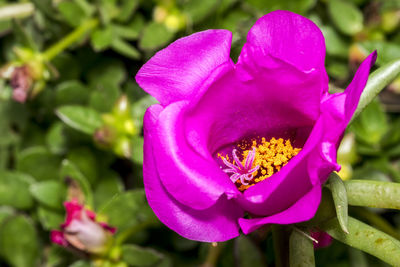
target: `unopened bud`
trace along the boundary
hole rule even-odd
[[[112,236],[115,232],[116,229],[111,227],[104,223],[97,222],[95,213],[86,209],[80,204],[75,201],[64,202],[66,210],[66,217],[65,221],[61,226],[61,231],[55,230],[51,232],[51,241],[65,247],[69,247],[89,253],[99,254],[104,253],[109,249],[112,242]]]
[[[110,147],[113,142],[115,141],[116,135],[115,131],[112,127],[108,126],[104,126],[100,128],[94,133],[94,139],[97,144],[102,147],[106,148]]]
[[[114,152],[118,155],[126,158],[130,158],[132,154],[132,145],[130,139],[127,137],[123,136],[123,137],[118,138],[113,148]]]
[[[15,67],[11,76],[10,84],[13,89],[13,99],[18,102],[22,102],[21,103],[25,102],[27,98],[33,82],[30,70],[27,66],[23,66],[19,67]]]

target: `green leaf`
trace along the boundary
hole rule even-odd
[[[108,24],[114,19],[118,16],[120,11],[117,5],[117,1],[115,0],[100,0],[100,5],[98,5],[98,8],[100,13],[101,19],[103,24],[107,25]]]
[[[353,121],[360,113],[378,94],[382,90],[400,74],[400,59],[396,59],[388,63],[376,70],[370,75],[366,86],[363,91],[357,108],[353,116],[351,121]]]
[[[343,232],[337,220],[333,219],[321,225],[321,229],[325,231],[334,238],[350,246],[366,252],[380,259],[385,262],[394,266],[399,266],[400,258],[400,242],[394,238],[364,223],[353,218],[349,217],[348,225],[349,231],[349,235]]]
[[[37,181],[50,180],[58,178],[58,174],[60,163],[60,158],[48,152],[46,148],[42,147],[31,147],[24,150],[17,155],[16,169],[20,171],[32,175]]]
[[[215,12],[217,8],[219,3],[218,1],[210,0],[193,0],[186,3],[183,8],[183,12],[186,13],[190,20],[191,24],[196,24],[203,20]]]
[[[138,50],[133,46],[127,42],[120,38],[114,38],[111,44],[112,49],[117,52],[121,54],[132,59],[138,59],[140,58],[140,54]]]
[[[64,132],[64,124],[60,122],[55,122],[50,128],[46,134],[46,144],[50,152],[56,154],[63,154],[67,149],[67,141]]]
[[[152,22],[148,24],[147,24],[144,29],[141,37],[139,41],[139,47],[144,50],[149,50],[151,51],[161,47],[167,44],[174,37],[174,33],[168,30],[164,24],[156,23],[157,22]]]
[[[59,74],[57,81],[61,82],[64,81],[69,81],[74,80],[79,78],[82,70],[82,67],[85,67],[80,63],[78,58],[64,52],[65,53],[59,54],[57,55],[51,62],[57,70]],[[76,99],[75,99],[75,101],[81,101]]]
[[[338,61],[332,61],[326,68],[329,75],[331,77],[342,80],[346,79],[349,73],[348,66],[348,65],[349,64]]]
[[[393,225],[389,222],[379,214],[375,213],[376,212],[371,210],[373,209],[358,207],[360,208],[354,208],[352,209],[352,213],[356,215],[358,219],[362,219],[363,221],[367,223],[371,226],[377,228],[377,229],[386,233],[399,240],[400,238],[400,232],[398,232],[396,228],[392,226]]]
[[[87,179],[79,170],[73,163],[68,160],[63,160],[60,172],[60,177],[62,182],[63,181],[67,178],[77,181],[80,186],[81,189],[85,196],[85,203],[90,206],[93,207],[93,198],[92,191],[90,185],[90,184]]]
[[[138,27],[143,27],[144,23],[144,21],[140,22],[133,21],[136,23],[142,23],[142,25],[135,25],[131,26],[129,25],[127,26],[115,24],[111,26],[115,34],[116,35],[121,38],[127,40],[136,40],[139,36],[139,35],[141,28],[135,29]]]
[[[381,141],[381,146],[386,148],[386,147],[390,150],[394,148],[395,146],[400,144],[400,130],[399,132],[400,126],[400,118],[399,118],[393,122],[389,125],[389,129],[383,137]]]
[[[379,66],[386,64],[390,62],[394,59],[400,59],[400,47],[397,43],[393,43],[385,41],[365,41],[360,43],[361,47],[366,50],[366,54],[370,54],[371,53],[375,50],[377,50],[379,55],[376,62]]]
[[[91,44],[92,44],[95,51],[101,51],[106,49],[109,48],[115,37],[114,32],[112,27],[108,25],[104,28],[95,30],[91,35]]]
[[[378,100],[373,101],[368,105],[354,122],[352,126],[358,140],[370,145],[378,145],[385,134],[388,130],[388,125],[386,115]]]
[[[348,233],[347,225],[348,221],[348,205],[346,188],[341,178],[334,172],[330,175],[329,180],[329,185],[332,192],[332,196],[334,201],[336,212],[340,225],[345,233]]]
[[[33,51],[38,51],[38,47],[34,40],[33,41],[32,35],[28,30],[27,28],[24,28],[18,20],[13,20],[12,22],[13,30],[13,34],[14,34],[16,38],[18,43],[19,43],[25,47]]]
[[[139,4],[139,0],[123,0],[121,1],[120,2],[119,9],[119,13],[117,17],[116,18],[117,21],[124,22],[128,21],[134,13],[136,9]]]
[[[263,258],[263,254],[258,247],[251,239],[243,235],[240,235],[236,240],[236,246],[239,266],[263,267],[266,265]]]
[[[328,3],[328,11],[331,18],[335,26],[343,33],[352,36],[359,32],[363,29],[363,15],[356,5],[348,1],[338,0],[330,0]]]
[[[112,108],[117,100],[119,95],[120,95],[120,90],[119,86],[115,84],[111,81],[105,81],[102,83],[96,83],[93,87],[94,91],[92,93],[90,97],[89,105],[93,108],[100,112],[109,112]]]
[[[14,215],[15,215],[16,212],[12,207],[8,206],[0,206],[0,225],[8,218]]]
[[[349,44],[345,42],[335,30],[333,27],[329,26],[322,26],[320,28],[324,35],[325,39],[327,54],[332,56],[336,56],[342,58],[347,59],[348,56]],[[331,65],[329,63],[328,67]]]
[[[79,171],[84,175],[90,184],[95,184],[98,179],[98,174],[99,164],[96,159],[96,156],[89,148],[85,147],[79,147],[77,148],[70,149],[70,150],[67,156],[67,159],[76,166]]]
[[[100,208],[99,213],[107,217],[110,225],[117,227],[119,232],[123,231],[130,227],[144,223],[150,222],[150,223],[159,221],[154,217],[154,215],[147,203],[144,192],[143,190],[133,190],[131,191],[127,191],[121,194],[116,196],[107,203],[104,206]]]
[[[353,267],[368,267],[368,261],[365,253],[364,252],[354,248],[348,247],[350,259],[351,265]]]
[[[346,188],[349,206],[350,205],[372,207],[377,208],[400,209],[400,183],[385,182],[366,180],[350,180],[344,182]]]
[[[89,89],[79,81],[77,80],[68,80],[57,85],[55,89],[56,95],[56,100],[55,98],[56,104],[57,106],[68,105],[85,105],[87,102],[89,98]]]
[[[290,236],[289,241],[289,257],[290,267],[302,267],[315,266],[314,249],[313,242],[303,234],[296,230],[293,230]]]
[[[7,219],[0,227],[0,255],[11,265],[17,267],[27,267],[36,266],[39,259],[39,240],[35,229],[32,222],[22,215],[20,215]]]
[[[0,171],[0,205],[8,205],[14,207],[18,209],[29,209],[34,205],[33,199],[29,191],[29,186],[35,181],[32,177],[26,174],[18,172],[6,171]]]
[[[57,181],[54,181],[46,181],[35,183],[30,186],[30,191],[33,197],[41,204],[54,209],[63,210],[63,202],[66,198],[66,189],[64,185]]]
[[[123,192],[123,186],[122,182],[117,174],[111,171],[107,171],[107,173],[100,178],[94,191],[94,195],[95,207],[99,207],[106,204],[109,201],[115,196]]]
[[[61,1],[57,6],[57,8],[62,15],[65,20],[69,25],[73,27],[77,27],[81,25],[85,20],[87,17],[87,15],[82,7],[76,3],[72,1]]]
[[[46,208],[38,205],[37,214],[40,222],[43,228],[49,231],[55,229],[59,228],[62,223],[63,223],[64,219],[64,213],[62,213],[52,210]]]
[[[162,260],[163,256],[159,253],[156,251],[152,249],[147,249],[134,245],[130,244],[128,245],[123,245],[122,248],[122,260],[127,263],[131,266],[153,266],[160,262]]]
[[[80,106],[76,106],[70,105],[72,106],[64,106],[57,109],[56,113],[59,118],[66,124],[71,127],[77,130],[91,135],[95,133],[96,129],[102,126],[103,122],[102,121],[101,116],[96,110],[86,107]]]
[[[123,62],[113,59],[107,59],[101,61],[97,63],[96,67],[91,70],[88,75],[88,79],[91,85],[96,87],[93,89],[98,90],[100,85],[105,84],[110,84],[119,86],[123,83],[127,76],[126,70]]]
[[[93,267],[93,266],[90,261],[78,260],[80,261],[76,261],[72,264],[68,266],[70,267]]]
[[[303,14],[315,5],[317,1],[315,0],[285,0],[287,1],[273,0],[268,1],[260,0],[249,0],[247,2],[257,9],[264,13],[270,12],[276,10],[288,10],[297,13]]]

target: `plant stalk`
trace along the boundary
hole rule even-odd
[[[90,19],[88,20],[78,27],[72,32],[56,43],[46,50],[43,54],[44,60],[49,61],[50,61],[56,56],[62,52],[70,46],[80,40],[81,38],[94,29],[99,25],[99,20],[97,19]]]
[[[202,267],[213,267],[217,266],[218,259],[223,247],[224,247],[224,243],[218,243],[214,242],[210,244],[209,249],[206,260],[203,265],[200,266]]]

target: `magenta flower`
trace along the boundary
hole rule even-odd
[[[147,199],[154,212],[164,224],[186,238],[202,241],[224,241],[238,236],[240,229],[246,234],[266,224],[291,224],[308,220],[314,216],[321,198],[321,187],[330,173],[340,168],[336,162],[336,151],[344,131],[357,106],[360,95],[367,82],[369,71],[376,58],[376,52],[372,53],[362,64],[351,83],[344,93],[328,94],[328,78],[324,65],[325,45],[322,33],[311,20],[287,11],[274,11],[260,18],[248,33],[247,39],[236,65],[230,58],[231,33],[226,30],[206,30],[178,40],[156,54],[138,72],[136,80],[143,89],[157,99],[160,104],[149,107],[144,119],[144,182]]]
[[[115,233],[116,229],[104,223],[98,222],[95,219],[96,216],[94,212],[86,209],[76,201],[64,202],[64,204],[66,211],[66,217],[65,221],[61,226],[62,231],[55,230],[51,231],[51,240],[52,242],[65,247],[71,247],[89,253],[100,253],[105,251],[110,244],[111,239],[111,235]]]

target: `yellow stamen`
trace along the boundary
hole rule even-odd
[[[253,163],[253,167],[260,166],[258,170],[252,174],[254,178],[248,185],[244,185],[239,182],[241,181],[236,182],[239,190],[243,191],[255,184],[266,179],[271,176],[275,173],[281,170],[281,168],[287,164],[289,160],[298,154],[301,150],[301,148],[293,148],[290,140],[285,140],[282,138],[277,139],[271,138],[268,143],[265,138],[261,138],[261,143],[254,139],[252,142],[251,147],[246,150],[243,150],[242,154],[242,158],[246,159],[248,154],[254,146],[256,149],[256,154]],[[243,148],[243,144],[237,146],[240,148]],[[243,165],[245,160],[242,161]]]

